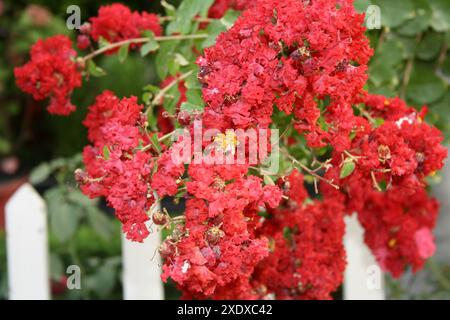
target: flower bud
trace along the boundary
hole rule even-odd
[[[176,225],[171,236],[171,239],[175,242],[177,242],[181,240],[181,239],[185,234],[185,230],[183,226],[181,225]]]
[[[176,246],[168,241],[164,241],[160,246],[158,250],[162,258],[165,259],[172,257],[176,254]]]
[[[185,111],[180,111],[178,114],[177,119],[180,124],[181,125],[186,126],[190,124],[191,122],[191,114],[189,112]]]
[[[219,227],[216,226],[211,228],[206,232],[205,236],[206,240],[209,244],[213,245],[217,244],[220,240],[222,238],[226,235],[225,234]]]
[[[88,22],[83,23],[80,27],[80,32],[85,35],[90,34],[91,30],[91,24]]]
[[[89,177],[87,173],[81,169],[76,169],[74,174],[75,176],[75,180],[76,180],[78,184],[83,185],[87,184],[89,181]]]
[[[161,226],[165,225],[169,222],[169,218],[167,214],[159,210],[154,213],[153,212],[152,219],[153,223],[157,225],[161,225]]]

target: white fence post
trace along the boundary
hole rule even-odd
[[[47,221],[47,214],[45,202],[29,183],[27,183],[20,187],[6,205],[6,232],[8,269],[9,299],[14,300],[46,300],[50,299],[49,267],[48,248]]]
[[[346,232],[344,242],[347,254],[347,258],[348,264],[345,272],[344,287],[344,300],[385,300],[384,283],[384,276],[375,259],[370,251],[364,243],[363,237],[364,231],[357,219],[356,214],[350,217],[346,217]]]
[[[124,300],[164,300],[164,288],[160,277],[161,271],[161,262],[159,254],[157,251],[160,245],[161,234],[153,226],[153,231],[147,239],[142,243],[138,243],[132,242],[122,237],[123,280]]]

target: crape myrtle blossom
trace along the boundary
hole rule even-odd
[[[114,3],[110,5],[101,6],[98,12],[98,16],[90,18],[88,23],[83,25],[81,29],[81,33],[78,37],[77,45],[82,50],[86,49],[90,44],[90,38],[96,42],[102,38],[110,43],[141,37],[144,31],[150,31],[158,36],[162,34],[162,28],[158,16],[152,13],[131,11],[127,6],[119,3]],[[107,53],[113,53],[118,50],[112,50]]]
[[[90,197],[104,197],[115,212],[128,239],[141,242],[148,236],[152,227],[171,229],[171,235],[165,238],[158,250],[164,260],[162,280],[172,279],[187,299],[329,299],[342,282],[347,258],[343,245],[345,215],[356,214],[365,231],[364,237],[382,269],[398,277],[408,268],[419,270],[436,249],[433,233],[440,204],[427,194],[427,178],[442,168],[447,154],[441,132],[425,122],[426,107],[418,111],[399,99],[369,94],[363,89],[367,79],[367,64],[373,52],[365,35],[364,16],[355,12],[352,0],[232,0],[217,0],[209,10],[209,18],[221,18],[229,8],[243,11],[233,26],[218,36],[215,44],[200,54],[196,61],[204,105],[203,112],[191,112],[181,108],[188,99],[187,78],[181,74],[165,79],[161,85],[161,93],[168,87],[178,88],[181,98],[170,113],[162,107],[165,96],[145,110],[136,97],[120,98],[110,91],[104,91],[89,108],[84,124],[87,128],[90,144],[83,151],[85,169],[75,172],[82,191]],[[37,99],[51,98],[50,113],[67,114],[74,110],[69,99],[72,90],[81,85],[81,76],[69,38],[58,36],[37,43],[32,50],[30,63],[15,70],[18,85]],[[102,7],[98,15],[83,26],[78,42],[79,48],[89,48],[91,40],[115,42],[141,37],[144,31],[163,34],[158,18],[152,14],[134,12],[120,3]],[[163,209],[155,210],[164,198],[184,199],[186,209],[184,215],[172,217]],[[280,143],[284,170],[269,172],[264,157],[251,157],[264,151],[276,153]],[[239,132],[256,132],[257,140],[239,140]],[[288,125],[283,134],[278,137],[273,129],[281,127],[280,114]],[[318,196],[308,192],[312,179]],[[183,134],[170,142],[176,135],[175,128],[183,128]],[[306,164],[309,160],[319,168],[311,169]],[[305,158],[293,156],[301,149]],[[269,138],[261,142],[262,131]],[[199,129],[201,133],[199,141],[195,131]],[[114,55],[116,49],[104,52]]]
[[[305,117],[312,113],[320,111],[307,96],[329,96],[334,103],[346,104],[349,110],[366,79],[366,63],[371,53],[362,26],[351,30],[346,24],[338,23],[341,19],[354,20],[357,26],[362,23],[362,16],[357,15],[348,1],[338,10],[335,2],[319,1],[306,5],[300,1],[288,1],[281,3],[273,1],[259,1],[257,5],[245,11],[232,28],[218,37],[216,45],[206,50],[204,56],[197,59],[200,70],[198,76],[203,86],[203,97],[206,103],[202,119],[205,128],[216,128],[225,133],[227,129],[267,128],[270,124],[274,105],[286,113],[297,112],[296,116],[303,116],[301,109],[312,109]],[[241,251],[260,239],[267,237],[267,233],[258,234],[259,223],[245,223],[247,198],[242,187],[238,189],[245,196],[243,200],[229,191],[240,181],[235,178],[228,183],[220,173],[221,167],[190,164],[189,175],[193,181],[187,183],[187,193],[207,202],[200,210],[198,202],[188,201],[186,212],[186,230],[183,237],[177,241],[169,240],[164,247],[174,247],[165,261],[163,278],[171,277],[189,297],[203,297],[222,298],[231,297],[225,293],[231,288],[241,288],[240,292],[233,291],[233,297],[254,298],[262,297],[259,289],[264,283],[255,286],[249,282],[249,275],[268,253],[242,257],[238,254],[228,257],[220,245],[224,239],[237,244]],[[339,266],[335,272],[327,270],[330,280],[323,277],[322,283],[312,283],[313,274],[305,275],[305,287],[290,296],[296,298],[326,298],[341,282],[344,262],[337,264],[329,263],[336,257],[344,259],[342,244],[343,228],[335,231],[337,241],[329,245],[335,248],[323,257],[325,264],[314,269],[322,271],[324,266]],[[188,213],[192,204],[196,206],[195,212],[207,216],[214,221],[212,225],[201,223],[200,234],[194,233]],[[303,237],[305,245],[321,247],[316,238]],[[272,192],[280,195],[278,199],[272,200],[274,207],[281,201],[281,189],[277,186],[271,186]],[[252,179],[256,202],[257,190],[264,190],[260,181]],[[335,208],[328,209],[328,204],[317,204],[318,211],[333,213]],[[229,230],[226,218],[232,220],[233,225],[242,225],[241,231]],[[305,71],[299,61],[304,55],[308,55],[309,68]],[[227,239],[232,233],[240,238],[248,232],[250,237],[244,241]],[[233,267],[238,261],[246,267],[240,266],[242,278],[237,277]],[[213,245],[217,240],[220,246],[215,247],[205,239],[210,233],[215,234]],[[228,267],[234,277],[228,278],[229,274],[222,275],[219,267]],[[338,66],[345,60],[361,63],[360,67],[350,65]],[[334,217],[339,226],[343,226],[343,215]],[[321,29],[313,27],[312,19],[323,24]],[[243,167],[240,175],[248,175],[248,168]],[[298,211],[294,213],[301,221],[303,212]],[[328,16],[319,15],[321,11],[333,12]],[[311,120],[311,128],[316,126],[317,117]],[[317,40],[318,35],[323,35],[323,43]],[[295,281],[295,288],[299,288],[301,281]],[[288,298],[279,291],[277,297]],[[254,254],[265,252],[254,248]],[[267,242],[262,248],[268,251]],[[353,41],[343,41],[346,36]],[[330,27],[330,19],[336,23]],[[267,282],[269,277],[260,276]],[[339,16],[334,21],[333,14]],[[316,225],[312,221],[311,230]],[[242,202],[239,208],[233,208]]]
[[[39,100],[50,98],[50,104],[47,109],[50,113],[60,115],[68,115],[77,108],[70,101],[70,95],[74,89],[81,86],[82,78],[75,61],[76,56],[76,52],[72,47],[72,42],[68,37],[61,35],[57,35],[44,40],[40,40],[31,48],[30,61],[23,66],[13,69],[17,84],[23,91],[32,95],[34,99]]]

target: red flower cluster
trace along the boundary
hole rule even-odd
[[[231,9],[236,10],[243,10],[249,7],[250,4],[252,4],[252,1],[246,0],[216,0],[212,6],[210,8],[208,12],[208,17],[216,19],[219,19],[223,17],[227,10]]]
[[[205,111],[203,120],[206,125],[221,129],[238,127],[245,128],[254,126],[265,127],[270,123],[273,105],[289,114],[294,112],[296,119],[295,126],[301,132],[306,132],[311,146],[324,145],[322,140],[329,137],[316,122],[321,114],[316,101],[327,98],[332,106],[343,108],[351,112],[351,103],[355,102],[366,80],[367,62],[372,52],[364,35],[363,16],[356,13],[351,1],[333,1],[323,0],[308,2],[293,0],[278,2],[271,0],[260,0],[256,5],[245,11],[229,31],[219,36],[216,45],[206,50],[204,56],[197,61],[200,67],[199,79],[204,86],[203,95],[208,107]]]
[[[261,227],[257,214],[261,201],[269,207],[276,207],[281,199],[281,191],[277,186],[263,187],[260,180],[248,175],[247,166],[190,165],[189,176],[193,181],[187,183],[187,193],[195,198],[187,203],[186,226],[183,237],[174,241],[170,239],[163,246],[170,254],[165,258],[164,278],[171,277],[189,297],[236,298],[261,298],[261,289],[280,298],[329,298],[329,294],[340,284],[345,263],[342,244],[343,228],[343,207],[336,201],[331,200],[308,207],[308,213],[300,204],[297,209],[274,210],[274,220]],[[224,133],[227,129],[267,128],[270,123],[274,103],[281,110],[289,113],[294,112],[297,117],[315,117],[311,123],[315,128],[320,112],[314,98],[327,98],[336,106],[344,105],[347,110],[352,111],[351,105],[362,91],[366,78],[366,63],[371,53],[362,25],[362,16],[355,13],[350,1],[344,2],[317,1],[307,4],[297,1],[278,2],[262,0],[241,16],[229,31],[219,36],[216,45],[206,50],[205,55],[197,60],[200,67],[199,79],[203,86],[203,95],[206,105],[202,118],[204,127],[218,129]],[[267,254],[267,244],[260,241],[267,237],[274,240],[279,249],[270,255],[266,262],[261,261]],[[283,230],[292,227],[293,244],[289,245],[283,238]],[[270,274],[283,266],[289,269],[283,280]],[[232,256],[225,255],[223,245],[228,245],[235,243]],[[246,250],[255,241],[260,243],[251,256]],[[219,244],[217,249],[207,240],[211,233]],[[291,267],[283,265],[285,256],[292,257]],[[218,267],[236,265],[223,274]],[[191,206],[195,207],[195,219],[190,218]],[[287,287],[277,287],[275,278]],[[350,65],[344,61],[354,61],[361,66]],[[318,229],[324,230],[322,236],[312,231]],[[295,198],[295,192],[304,191],[303,186],[290,195]],[[260,262],[261,266],[253,275],[254,268]],[[294,175],[291,182],[302,178]],[[300,259],[306,262],[303,266],[299,264]],[[224,176],[223,168],[230,171]],[[303,249],[297,252],[292,246]],[[321,252],[323,245],[328,249]],[[244,186],[251,182],[251,188]],[[249,281],[250,275],[255,283]]]
[[[129,239],[136,241],[141,241],[147,237],[149,232],[145,223],[150,219],[147,214],[155,200],[149,182],[154,167],[153,154],[139,150],[139,146],[150,142],[144,131],[145,119],[141,114],[142,106],[138,105],[136,97],[120,99],[115,97],[110,91],[106,91],[96,98],[96,103],[89,108],[89,112],[84,123],[89,131],[89,138],[94,145],[86,147],[83,154],[87,172],[77,171],[77,178],[84,193],[91,197],[105,197],[110,205],[116,210],[116,215],[123,224],[123,230]]]
[[[412,194],[404,193],[401,188],[393,187],[385,193],[370,191],[366,198],[363,210],[359,212],[358,217],[365,230],[365,241],[372,251],[383,270],[391,272],[393,276],[400,277],[409,265],[413,266],[413,271],[420,269],[424,265],[425,261],[433,255],[435,251],[434,237],[431,230],[435,227],[439,207],[436,199],[430,199],[423,188]]]
[[[343,239],[345,228],[343,219],[344,207],[342,203],[333,199],[322,201],[311,201],[303,185],[303,178],[297,171],[293,171],[291,175],[283,184],[289,199],[283,202],[279,208],[269,211],[269,215],[258,233],[269,238],[270,255],[258,265],[252,277],[252,282],[255,292],[259,294],[259,298],[290,299],[330,299],[330,293],[335,291],[343,281],[343,273],[346,265]]]
[[[76,53],[72,46],[71,40],[67,36],[59,35],[44,40],[40,40],[31,48],[31,60],[23,66],[15,68],[14,72],[17,84],[23,91],[33,95],[34,99],[39,100],[50,98],[50,104],[47,109],[51,114],[67,115],[75,110],[75,106],[70,103],[70,96],[75,87],[81,87],[81,75],[77,68],[75,61]]]
[[[247,168],[243,166],[229,165],[190,165],[189,172],[192,181],[187,183],[187,191],[194,197],[186,203],[186,220],[180,236],[175,238],[171,237],[163,244],[165,261],[163,279],[172,278],[183,291],[186,297],[205,298],[212,297],[218,299],[228,297],[239,297],[247,299],[252,297],[250,278],[255,266],[269,253],[266,239],[255,236],[255,227],[258,223],[258,206],[265,205],[272,207],[276,207],[281,199],[281,193],[278,188],[271,186],[263,187],[259,178],[252,176],[246,177]]]
[[[151,31],[158,36],[162,34],[162,29],[157,15],[145,12],[140,13],[135,11],[131,11],[127,6],[119,3],[112,4],[100,7],[97,17],[90,18],[91,25],[81,30],[83,34],[78,37],[78,45],[81,49],[85,49],[90,45],[89,36],[95,41],[98,41],[101,37],[110,42],[118,42],[124,40],[141,37],[143,31]]]
[[[120,99],[107,90],[97,98],[84,121],[92,145],[84,149],[85,171],[78,170],[76,176],[84,193],[91,197],[104,197],[115,210],[129,239],[142,242],[149,233],[147,222],[152,208],[164,197],[186,197],[186,212],[184,217],[171,218],[163,212],[153,213],[152,221],[158,225],[174,229],[159,249],[164,260],[163,279],[172,278],[187,298],[240,299],[276,298],[281,299],[328,299],[342,281],[345,262],[343,243],[345,214],[356,213],[365,230],[365,240],[383,269],[398,277],[409,264],[416,270],[433,254],[435,247],[432,232],[437,217],[438,203],[427,196],[425,178],[441,168],[447,155],[441,132],[423,122],[426,111],[418,112],[399,99],[367,94],[363,89],[366,79],[367,64],[372,52],[364,34],[363,17],[354,10],[352,0],[259,0],[254,2],[243,0],[218,0],[209,11],[210,17],[221,17],[227,8],[247,9],[231,29],[219,36],[217,41],[197,62],[200,68],[198,75],[206,105],[202,116],[203,130],[216,129],[218,133],[214,138],[219,147],[204,155],[202,163],[195,162],[186,167],[173,159],[172,153],[182,149],[184,138],[168,147],[162,141],[161,135],[172,131],[175,125],[163,116],[164,110],[158,110],[160,134],[149,132],[147,118],[135,97]],[[228,129],[268,129],[272,121],[274,105],[282,113],[291,116],[296,133],[290,137],[287,151],[300,135],[305,137],[309,147],[329,147],[331,158],[317,169],[308,172],[321,180],[322,200],[311,200],[305,188],[303,175],[296,171],[274,183],[249,173],[249,169],[265,174],[259,163],[233,164],[212,164],[211,159],[238,146]],[[67,114],[73,110],[69,97],[73,89],[82,83],[74,61],[75,54],[67,37],[59,36],[38,42],[32,49],[30,63],[15,70],[18,85],[37,99],[51,98],[50,113]],[[83,27],[79,45],[87,48],[91,38],[97,41],[102,37],[113,42],[139,37],[144,30],[151,30],[158,36],[161,32],[157,17],[151,14],[134,12],[120,4],[101,7],[98,17]],[[178,122],[193,136],[192,114],[177,108],[186,98],[184,83],[180,81],[181,98],[176,110]],[[169,77],[162,86],[174,81]]]
[[[354,116],[352,122],[350,117],[347,124],[352,129],[353,135],[350,146],[344,151],[336,145],[332,161],[333,167],[326,173],[325,177],[338,183],[343,192],[337,191],[327,185],[323,185],[324,194],[329,197],[336,197],[345,202],[349,213],[356,212],[365,230],[365,240],[376,256],[381,266],[395,276],[400,276],[408,264],[416,270],[421,267],[426,259],[431,256],[434,246],[431,233],[437,217],[438,205],[434,199],[428,199],[425,178],[443,167],[443,163],[447,155],[447,150],[442,146],[443,136],[437,129],[422,122],[426,111],[419,113],[399,98],[389,99],[382,96],[368,95],[365,100],[366,116],[369,120]],[[356,163],[356,169],[350,176],[344,179],[339,178],[341,168],[348,161]],[[381,119],[382,124],[378,126],[373,123],[377,119]]]

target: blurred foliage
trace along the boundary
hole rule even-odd
[[[411,105],[420,108],[426,104],[430,110],[427,120],[439,127],[444,133],[447,139],[450,137],[450,54],[449,50],[450,38],[450,0],[403,0],[399,1],[385,0],[355,0],[355,5],[360,12],[366,12],[369,5],[377,5],[381,10],[381,30],[369,30],[368,35],[375,50],[375,54],[370,64],[369,73],[369,91],[373,93],[382,94],[392,97],[397,95],[404,99]]]
[[[26,171],[42,162],[59,157],[68,157],[80,151],[86,143],[86,131],[82,124],[88,106],[92,104],[96,96],[105,89],[111,89],[119,96],[141,95],[143,85],[156,82],[153,56],[143,59],[136,54],[131,54],[126,64],[121,64],[115,56],[105,56],[97,63],[108,72],[109,76],[84,82],[83,87],[75,91],[71,101],[78,106],[77,112],[68,117],[58,117],[50,115],[45,111],[48,101],[36,102],[28,95],[20,91],[16,86],[13,74],[13,67],[21,65],[27,60],[30,47],[39,39],[58,34],[65,34],[74,38],[76,33],[67,29],[65,22],[67,16],[66,9],[68,5],[80,5],[83,21],[96,14],[100,4],[111,3],[115,1],[50,1],[33,1],[33,5],[26,1],[2,2],[4,7],[0,20],[0,159],[9,156],[15,156],[20,160],[22,171]],[[137,10],[148,10],[154,12],[160,10],[159,2],[128,1],[127,5]]]
[[[450,300],[450,265],[436,262],[434,259],[430,259],[423,270],[415,274],[409,273],[400,280],[392,279],[391,277],[387,277],[387,294],[390,299],[399,300]]]
[[[121,236],[120,224],[99,200],[91,200],[82,194],[74,180],[73,172],[81,165],[81,155],[77,155],[71,158],[59,158],[40,165],[33,170],[30,176],[30,181],[41,191],[47,204],[50,230],[50,266],[54,297],[58,299],[122,299],[121,280]],[[71,265],[78,265],[81,270],[81,290],[66,290],[66,268]]]
[[[4,231],[0,230],[0,300],[5,299],[7,299],[7,289],[8,291],[7,277],[6,246],[6,240]]]

